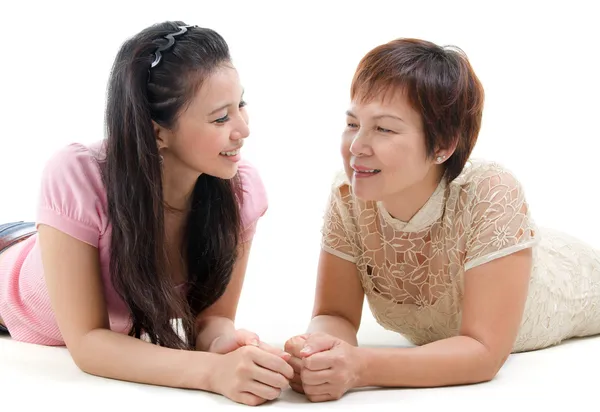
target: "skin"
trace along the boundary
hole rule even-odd
[[[356,265],[324,251],[320,254],[313,318],[306,334],[294,337],[286,342],[285,348],[292,356],[289,362],[295,373],[290,386],[298,392],[305,393],[310,401],[319,402],[339,399],[350,389],[370,386],[393,387],[433,387],[484,382],[493,379],[509,355],[520,325],[527,295],[532,259],[528,249],[468,270],[465,274],[462,323],[457,336],[414,348],[364,348],[358,346],[356,336],[360,326],[364,295]],[[344,166],[356,195],[364,199],[382,201],[386,209],[397,219],[408,221],[426,203],[443,175],[443,164],[435,159],[440,156],[447,160],[454,148],[437,147],[433,156],[427,156],[421,118],[410,106],[404,94],[399,91],[391,99],[367,102],[354,101],[350,107],[341,147]],[[382,170],[378,175],[364,179],[356,177],[352,168],[356,165]]]
[[[66,345],[78,367],[87,373],[115,379],[156,385],[204,390],[222,394],[235,401],[250,405],[257,405],[277,397],[293,375],[293,369],[286,363],[290,356],[261,342],[255,333],[235,329],[234,321],[251,247],[250,242],[240,245],[239,258],[234,267],[231,281],[224,295],[198,317],[199,332],[196,343],[197,351],[186,351],[163,348],[110,330],[107,308],[104,300],[98,250],[52,227],[40,225],[39,235],[45,279],[55,315]],[[165,228],[170,256],[178,256],[181,243],[181,230],[194,184],[201,172],[224,178],[232,178],[237,171],[238,164],[220,156],[220,152],[241,147],[249,132],[247,114],[241,97],[243,92],[236,69],[224,65],[205,81],[171,131],[154,124],[160,152],[163,157],[165,203],[179,211],[165,211]],[[185,280],[186,268],[176,259],[170,259],[170,271],[178,283]],[[214,374],[213,369],[219,370],[220,374]]]

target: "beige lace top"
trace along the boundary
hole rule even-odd
[[[408,223],[393,218],[379,202],[363,201],[355,197],[343,172],[337,177],[333,187],[324,221],[322,247],[328,252],[355,263],[371,310],[376,320],[385,328],[398,332],[417,345],[457,335],[460,325],[464,273],[474,267],[525,248],[533,247],[534,262],[528,298],[520,330],[513,351],[538,349],[555,344],[570,337],[600,333],[600,252],[579,241],[559,232],[537,228],[532,218],[520,183],[509,171],[495,163],[471,160],[460,175],[449,184],[443,179],[429,200]]]

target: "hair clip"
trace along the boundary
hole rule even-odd
[[[196,27],[196,26],[189,25],[187,26],[179,26],[180,30],[177,32],[166,35],[164,38],[168,40],[167,44],[158,47],[155,53],[155,58],[152,63],[150,68],[154,68],[161,60],[162,56],[161,52],[163,52],[169,49],[174,45],[175,41],[175,37],[185,34],[189,28]]]

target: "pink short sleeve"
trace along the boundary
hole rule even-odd
[[[261,178],[256,168],[248,162],[244,161],[239,166],[238,172],[241,179],[243,190],[243,202],[241,210],[242,230],[243,228],[241,241],[246,242],[251,241],[255,233],[258,220],[265,214],[268,208],[268,201],[265,187]]]
[[[77,239],[96,247],[107,226],[107,217],[105,213],[106,195],[100,172],[99,164],[89,148],[79,144],[71,144],[53,155],[47,163],[43,171],[39,204],[37,214],[37,225],[44,224],[57,229]]]

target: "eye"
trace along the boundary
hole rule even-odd
[[[240,109],[246,106],[247,104],[247,102],[245,101],[241,101],[239,105],[239,107]]]
[[[358,125],[354,123],[347,123],[347,127],[350,128],[358,128]]]
[[[386,133],[393,133],[393,131],[392,130],[379,127],[377,127],[377,131],[379,132]]]
[[[214,122],[220,124],[225,123],[230,120],[229,115],[226,115],[220,118],[215,120]]]

